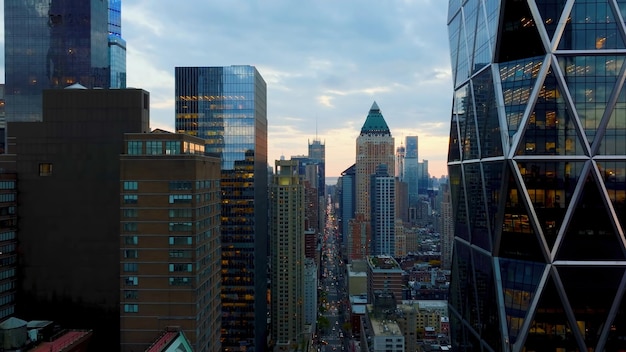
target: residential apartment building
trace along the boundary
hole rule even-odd
[[[297,171],[298,167],[298,160],[276,160],[275,165],[275,174],[273,179],[271,197],[271,329],[272,344],[274,352],[287,352],[297,350],[306,340],[303,334],[305,318],[304,301],[304,277],[305,271],[304,256],[304,228],[305,201],[304,186]]]
[[[396,179],[388,173],[387,165],[381,164],[376,168],[376,172],[370,176],[370,184],[371,188],[370,192],[371,198],[370,204],[371,208],[371,255],[385,255],[395,257],[396,242],[395,241],[396,199]]]
[[[372,304],[376,292],[388,292],[393,294],[395,300],[399,301],[403,299],[405,286],[403,276],[404,276],[404,272],[397,261],[393,257],[386,255],[380,255],[376,256],[367,256],[367,288],[368,302]]]
[[[221,269],[220,218],[221,214],[220,161],[218,157],[205,155],[203,139],[183,134],[176,134],[154,129],[151,133],[129,133],[124,136],[124,153],[120,156],[119,203],[121,220],[119,241],[120,255],[120,331],[122,351],[145,350],[164,329],[175,326],[187,337],[194,351],[216,352],[221,350],[220,338],[221,320]]]

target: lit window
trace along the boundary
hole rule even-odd
[[[166,153],[167,155],[171,155],[180,154],[180,152],[181,146],[180,141],[166,141]]]
[[[159,155],[163,154],[163,145],[162,141],[147,141],[146,144],[146,154],[151,155]]]
[[[127,272],[135,272],[138,270],[138,266],[137,263],[124,263],[123,268],[124,271]]]
[[[52,174],[52,163],[40,163],[39,166],[39,175],[42,176],[48,176]]]
[[[127,144],[127,154],[132,155],[141,155],[143,151],[143,142],[141,141],[128,141]]]
[[[138,311],[138,305],[136,304],[125,304],[124,307],[124,312],[127,313],[137,313]]]
[[[124,181],[123,185],[123,189],[126,190],[137,190],[138,188],[138,182],[136,181]]]

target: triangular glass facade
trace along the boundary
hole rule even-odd
[[[453,351],[626,351],[626,94],[626,0],[449,0],[448,20],[454,88],[448,159],[455,229],[450,298],[451,343]]]

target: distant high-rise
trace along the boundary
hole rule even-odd
[[[626,351],[626,239],[626,34],[626,1],[604,1],[502,0],[497,1],[449,1],[448,21],[454,88],[448,160],[455,232],[450,290],[450,314],[452,349],[458,351]]]
[[[107,1],[97,0],[4,0],[6,112],[7,121],[42,121],[42,93],[44,89],[64,88],[76,82],[88,88],[98,87],[107,89],[110,85],[109,43],[108,37],[109,7]]]
[[[317,228],[321,229],[325,226],[326,202],[326,194],[325,171],[325,144],[317,138],[312,141],[309,141],[308,148],[308,157],[311,162],[317,166],[317,183],[316,187],[318,191],[318,224]]]
[[[387,165],[383,164],[378,166],[375,174],[371,175],[371,217],[371,255],[382,255],[395,256],[395,231],[396,209],[396,180],[394,176],[390,176],[388,172]]]
[[[342,243],[345,247],[350,239],[348,238],[350,231],[349,223],[350,219],[354,218],[355,212],[355,165],[352,165],[341,173],[341,177],[338,181],[338,185],[340,185],[341,192],[340,203],[341,232],[342,236]]]
[[[271,334],[275,352],[284,352],[293,351],[295,346],[301,345],[304,338],[304,275],[305,271],[304,260],[304,230],[304,187],[297,172],[298,160],[276,160],[275,165],[275,172],[271,194],[271,316],[272,322]]]
[[[385,165],[388,170],[394,170],[395,166],[394,145],[394,139],[378,106],[375,101],[371,107],[356,143],[355,184],[355,208],[354,217],[351,223],[347,243],[349,247],[348,251],[354,259],[358,256],[370,254],[372,249],[371,236],[372,227],[370,223],[372,211],[371,204],[372,194],[371,177],[381,165]]]
[[[220,352],[221,307],[220,302],[221,257],[220,234],[220,159],[204,155],[204,140],[184,134],[156,130],[151,133],[127,133],[124,139],[124,152],[120,157],[120,195],[118,204],[121,210],[120,243],[120,323],[121,351],[145,351],[166,327],[175,326],[182,330],[195,351]]]
[[[418,200],[418,136],[407,136],[405,139],[405,150],[403,181],[407,183],[408,187],[409,205],[411,207],[415,207]]]
[[[418,162],[417,167],[417,187],[418,195],[427,195],[429,190],[431,181],[429,176],[428,167],[428,160],[423,160],[422,162]]]
[[[397,146],[396,151],[395,175],[400,181],[404,181],[404,161],[406,153],[406,148],[402,145],[398,147]]]
[[[205,140],[206,152],[221,157],[221,170],[222,205],[221,209],[222,269],[222,329],[221,334],[223,351],[250,351],[261,352],[266,349],[267,315],[267,296],[268,200],[267,125],[267,94],[266,83],[255,67],[243,65],[220,67],[175,67],[175,104],[176,116],[175,123],[177,131],[197,136]]]
[[[318,165],[319,182],[317,186],[321,197],[324,197],[325,193],[325,144],[320,140],[316,138],[312,141],[309,141],[308,148],[308,157],[310,161]]]
[[[394,170],[395,165],[394,154],[394,139],[378,106],[375,101],[370,109],[365,122],[357,139],[356,144],[356,159],[355,168],[356,204],[355,213],[362,214],[365,221],[370,221],[371,213],[371,190],[370,183],[371,175],[376,174],[376,168],[382,164],[387,166],[387,170]]]

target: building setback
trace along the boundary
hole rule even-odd
[[[194,351],[216,352],[221,350],[220,338],[221,318],[220,291],[221,271],[220,220],[221,199],[220,182],[220,159],[204,154],[204,140],[184,134],[175,134],[157,129],[151,133],[125,134],[124,154],[120,156],[120,193],[119,202],[121,217],[119,244],[120,248],[120,329],[122,351],[144,351],[160,332],[170,326],[177,326],[189,340]]]
[[[94,344],[108,350],[119,350],[119,237],[120,227],[119,188],[119,157],[123,152],[123,133],[144,133],[149,131],[149,93],[140,89],[108,90],[61,89],[43,91],[43,122],[9,122],[8,154],[1,159],[3,168],[17,171],[18,225],[20,285],[16,314],[27,319],[39,319],[43,316],[64,326],[77,326],[94,329]]]
[[[626,213],[626,96],[625,92],[626,4],[622,1],[602,1],[503,0],[494,2],[450,2],[448,20],[454,87],[448,160],[454,227],[454,237],[450,290],[450,318],[452,349],[456,351],[492,350],[497,351],[618,351],[626,349],[625,251]]]

